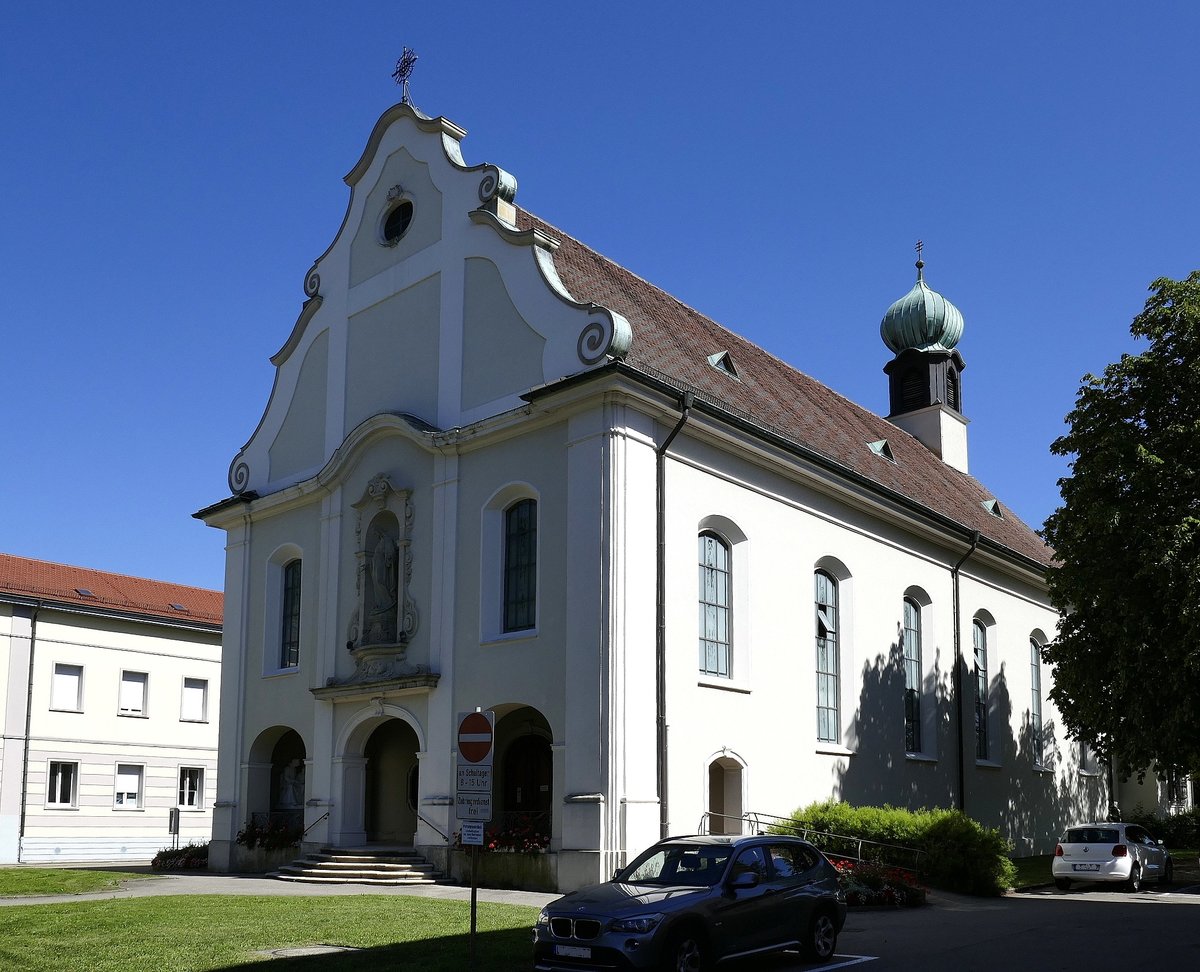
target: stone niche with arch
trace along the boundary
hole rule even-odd
[[[356,605],[348,625],[346,646],[355,659],[355,672],[346,682],[382,681],[428,673],[428,667],[410,664],[407,657],[411,641],[418,628],[418,612],[410,593],[412,569],[411,541],[413,514],[410,489],[396,489],[388,475],[380,473],[371,479],[360,499],[351,505],[355,512],[355,589]]]

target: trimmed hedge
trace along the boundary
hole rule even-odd
[[[882,843],[905,845],[923,851],[920,878],[931,886],[957,892],[981,896],[1000,896],[1015,885],[1016,869],[1009,857],[1011,846],[998,830],[986,828],[955,809],[924,809],[912,811],[885,805],[881,807],[855,807],[835,801],[825,801],[796,810],[791,816],[792,826]]]
[[[178,848],[164,848],[155,855],[151,863],[152,870],[161,871],[184,870],[207,870],[209,843],[205,842],[200,844],[191,843]]]

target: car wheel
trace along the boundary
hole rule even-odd
[[[668,941],[664,952],[662,967],[665,972],[706,972],[710,967],[707,943],[697,929],[684,929],[674,934]]]
[[[1066,891],[1070,889],[1072,881],[1067,878],[1055,878],[1054,883],[1056,888],[1062,891]]]
[[[1126,890],[1132,893],[1138,893],[1141,889],[1141,868],[1139,864],[1134,863],[1131,872],[1130,876],[1126,883]]]
[[[1169,858],[1166,862],[1159,880],[1159,885],[1170,885],[1173,881],[1173,861]]]
[[[832,957],[835,952],[838,934],[833,914],[826,910],[820,910],[813,916],[803,940],[803,951],[806,958],[816,962],[823,962]]]

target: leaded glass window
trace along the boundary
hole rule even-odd
[[[839,673],[840,667],[839,648],[838,586],[836,580],[824,570],[817,570],[814,576],[815,594],[817,713],[817,736],[819,741],[840,742],[839,691]]]
[[[905,720],[905,752],[920,753],[922,744],[921,733],[922,640],[920,607],[912,598],[904,598],[904,611],[903,648],[905,676],[904,706]]]
[[[1041,677],[1040,668],[1041,660],[1039,643],[1030,638],[1031,692],[1031,740],[1034,764],[1041,767],[1044,763],[1045,752],[1041,705]]]
[[[518,501],[506,509],[504,515],[504,560],[503,631],[509,632],[533,629],[536,623],[537,543],[537,502],[528,498]]]
[[[299,666],[302,562],[297,558],[285,565],[283,572],[283,588],[281,624],[280,668],[293,668]]]
[[[729,545],[717,534],[705,531],[698,536],[699,598],[699,670],[705,674],[726,678],[731,677],[731,562]]]
[[[987,632],[983,622],[976,620],[973,624],[975,691],[975,712],[976,758],[984,760],[989,759],[988,714],[988,681]]]

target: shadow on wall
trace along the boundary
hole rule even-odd
[[[1060,740],[1053,720],[1042,724],[1043,760],[1036,763],[1037,743],[1030,708],[1023,710],[1018,737],[1012,733],[1013,711],[1004,664],[990,683],[987,724],[987,759],[976,758],[973,671],[964,661],[959,682],[966,690],[963,699],[965,812],[983,825],[997,828],[1012,841],[1016,855],[1049,853],[1065,825],[1104,817],[1107,805],[1102,778],[1081,775],[1071,758],[1069,741]],[[933,707],[930,714],[922,708],[920,740],[913,753],[907,752],[906,740],[904,651],[899,636],[884,655],[863,666],[860,698],[846,745],[856,754],[842,761],[836,773],[834,797],[856,806],[889,804],[910,809],[959,807],[958,746],[955,730],[955,704],[951,686],[952,662],[948,667],[940,652],[922,686],[921,705]]]

